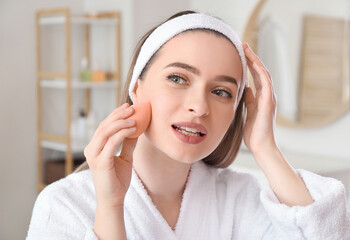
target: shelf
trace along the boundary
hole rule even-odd
[[[83,17],[76,17],[72,16],[71,19],[71,23],[73,24],[77,24],[102,25],[115,25],[118,23],[117,19],[113,18],[97,18],[99,17],[94,18],[90,17],[91,18]],[[64,24],[66,20],[65,16],[57,16],[53,17],[41,17],[39,21],[40,26],[41,25],[49,25]]]
[[[63,152],[67,152],[67,144],[53,141],[45,140],[43,140],[39,143],[41,143],[41,147],[53,150],[55,150]],[[84,149],[88,143],[88,141],[82,142],[84,141],[76,141],[72,140],[72,150],[71,148],[72,153],[81,153],[85,150]]]
[[[114,80],[108,80],[104,82],[84,82],[77,80],[72,79],[71,83],[71,87],[74,89],[83,89],[92,88],[96,89],[101,88],[115,88],[118,86],[118,82]],[[40,81],[40,87],[45,88],[63,89],[67,87],[67,83],[65,79],[57,79],[53,80],[49,79],[44,79]]]
[[[57,175],[57,179],[74,171],[77,156],[81,156],[90,140],[77,141],[70,135],[62,135],[42,132],[43,120],[45,120],[44,114],[53,114],[44,107],[46,103],[44,98],[48,96],[53,97],[57,97],[57,103],[66,109],[64,116],[66,120],[59,123],[67,126],[71,125],[73,119],[72,114],[74,107],[73,100],[80,99],[80,105],[84,105],[83,109],[86,113],[90,112],[91,105],[91,100],[95,98],[95,94],[99,95],[104,93],[115,97],[117,105],[119,104],[122,84],[120,72],[121,66],[121,31],[120,26],[121,20],[119,11],[104,11],[91,14],[86,13],[78,15],[72,14],[69,8],[54,8],[37,10],[35,15],[36,19],[35,23],[36,27],[36,58],[38,65],[36,73],[37,79],[37,108],[38,130],[37,134],[38,152],[39,153],[44,149],[49,149],[63,153],[62,160],[59,164],[49,157],[43,158],[43,155],[51,156],[51,153],[45,154],[38,154],[37,163],[38,175],[38,183],[37,185],[39,193],[49,182],[47,177],[53,177],[52,170],[50,176],[46,175],[49,171],[49,168],[60,171],[63,174]],[[114,47],[103,46],[101,54],[105,52],[104,47],[108,51],[110,56],[100,56],[106,59],[106,65],[113,64],[110,69],[118,69],[118,71],[105,72],[106,82],[82,82],[76,65],[70,64],[76,60],[76,56],[83,56],[87,58],[88,62],[93,62],[92,57],[96,50],[104,44],[103,38],[109,38],[108,43],[113,43]],[[58,63],[54,61],[54,55],[58,50],[54,46],[58,44],[64,48],[64,65]],[[57,69],[54,65],[60,66],[60,71],[55,72],[49,71],[44,71],[40,63],[45,62],[48,58],[50,68]],[[55,32],[65,38],[64,41],[54,40],[50,40]],[[49,95],[51,90],[63,91],[67,94],[55,94]],[[76,46],[84,46],[79,50],[74,50]],[[42,53],[47,52],[48,57]],[[107,34],[101,34],[103,30]],[[94,41],[97,36],[98,40]],[[77,27],[80,29],[75,31]],[[49,32],[46,28],[50,28]]]

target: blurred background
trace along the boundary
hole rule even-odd
[[[82,151],[100,121],[118,105],[123,82],[126,77],[136,43],[144,33],[176,12],[189,9],[211,14],[222,19],[234,28],[243,41],[247,41],[271,72],[278,101],[276,136],[279,146],[287,159],[296,168],[303,168],[322,175],[336,178],[343,182],[348,194],[350,186],[350,65],[349,34],[350,0],[298,0],[293,2],[285,0],[255,0],[251,1],[229,0],[181,0],[177,1],[153,0],[146,1],[138,0],[123,1],[119,0],[80,0],[70,1],[46,0],[18,1],[0,0],[0,112],[1,116],[0,133],[0,186],[1,196],[0,239],[25,239],[34,203],[38,193],[48,184],[61,178],[73,171],[84,159]],[[239,155],[231,168],[252,173],[265,185],[267,181],[243,145]]]

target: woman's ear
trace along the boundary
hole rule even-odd
[[[140,97],[140,93],[139,88],[140,79],[138,78],[136,82],[133,90],[131,94],[132,94],[133,100],[133,102],[134,104],[139,102],[140,100],[139,101]]]

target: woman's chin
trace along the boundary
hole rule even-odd
[[[194,163],[202,159],[202,157],[197,154],[191,154],[187,152],[171,151],[167,153],[165,151],[165,153],[169,158],[181,163],[190,164]]]

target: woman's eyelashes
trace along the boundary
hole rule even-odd
[[[168,79],[173,83],[182,85],[181,84],[187,83],[187,80],[183,79],[185,78],[178,74],[172,74],[168,76],[167,75],[167,79]]]
[[[179,85],[188,85],[189,83],[189,81],[185,79],[185,77],[179,74],[171,74],[166,77],[172,84]],[[227,98],[231,99],[233,98],[233,94],[229,91],[221,88],[218,88],[211,91],[213,94],[222,98]]]
[[[223,89],[216,89],[211,92],[218,96],[226,98],[228,98],[232,99],[233,97],[231,93]]]

